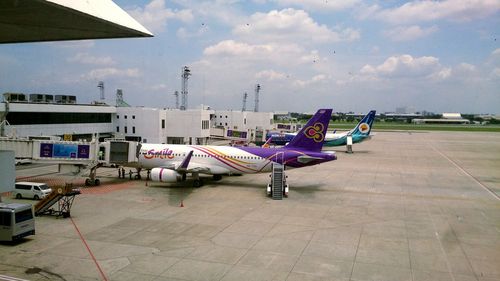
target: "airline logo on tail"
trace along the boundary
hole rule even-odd
[[[360,123],[359,130],[360,132],[364,134],[368,133],[370,129],[370,126],[366,123],[362,123],[361,125]]]
[[[313,139],[316,142],[322,142],[324,139],[324,133],[323,135],[324,125],[321,123],[316,123],[312,126],[307,127],[304,131],[304,135],[309,138]]]
[[[328,126],[329,122],[331,118],[332,109],[319,109],[316,113],[290,142],[285,146],[288,148],[300,149],[303,150],[319,152],[321,151]]]

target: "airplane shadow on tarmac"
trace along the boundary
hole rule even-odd
[[[222,180],[218,181],[211,180],[211,177],[203,177],[204,186],[197,188],[192,188],[192,179],[188,179],[184,182],[176,183],[167,183],[149,182],[148,187],[156,190],[160,190],[168,195],[168,204],[171,206],[178,206],[182,200],[187,200],[192,193],[199,189],[210,188],[222,188],[229,187],[233,189],[249,189],[256,190],[256,192],[261,191],[265,193],[267,182],[241,181],[236,182],[232,180],[230,176],[225,176]],[[296,185],[292,182],[290,182],[290,191],[298,193],[306,197],[313,197],[315,193],[323,191],[323,184],[318,184]]]

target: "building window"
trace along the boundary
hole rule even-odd
[[[127,126],[125,126],[124,129],[124,133],[127,133]]]
[[[9,112],[6,119],[12,125],[25,125],[48,124],[75,124],[98,123],[112,123],[112,113],[89,113],[67,112]]]
[[[229,123],[225,123],[225,126],[229,125],[227,124]]]
[[[135,119],[135,115],[132,115],[132,119]]]
[[[127,115],[124,115],[124,119],[127,119]]]
[[[209,128],[209,121],[207,120],[202,120],[202,130],[210,129]]]
[[[119,132],[119,126],[116,127],[116,132]]]
[[[119,119],[119,115],[116,115],[116,118]]]
[[[135,131],[135,126],[133,126],[132,129],[132,133],[135,134],[136,130]]]
[[[162,129],[165,129],[165,119],[162,119]]]
[[[244,118],[244,119],[244,123],[246,126],[247,122],[246,118]]]

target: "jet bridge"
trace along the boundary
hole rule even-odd
[[[99,143],[96,136],[91,142],[73,141],[43,140],[33,140],[13,138],[0,138],[0,150],[10,150],[15,152],[15,158],[29,160],[33,163],[55,164],[59,165],[59,172],[72,173],[76,175],[83,175],[88,173],[88,177],[86,181],[86,185],[99,185],[100,181],[96,177],[96,170],[102,166],[121,166],[138,167],[138,157],[140,149],[140,144],[136,142],[122,140],[112,139]]]

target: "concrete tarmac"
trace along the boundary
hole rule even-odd
[[[268,174],[226,177],[217,182],[208,179],[202,188],[183,187],[179,184],[163,184],[117,178],[116,169],[99,169],[103,186],[84,188],[75,201],[69,218],[36,217],[36,235],[14,244],[0,243],[0,275],[30,280],[224,280],[273,280],[444,281],[500,281],[500,133],[426,132],[379,132],[369,141],[354,145],[354,153],[347,154],[344,147],[336,148],[338,160],[312,167],[286,171],[291,190],[288,198],[278,202],[266,197],[265,188],[269,180]],[[55,174],[45,176],[54,183],[72,178]],[[41,167],[32,171],[40,178]],[[19,175],[26,177],[27,170],[23,169]],[[4,201],[22,201],[4,197]]]

